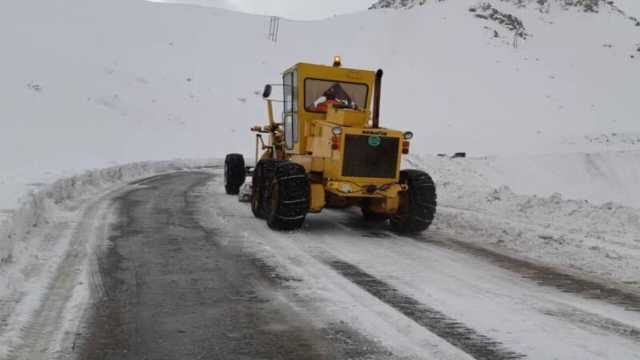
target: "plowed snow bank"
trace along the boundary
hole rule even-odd
[[[33,191],[26,196],[19,209],[0,224],[0,262],[5,263],[15,257],[21,257],[19,252],[26,250],[29,236],[39,228],[48,225],[59,211],[72,211],[78,208],[83,201],[110,187],[140,178],[160,173],[196,167],[201,167],[212,163],[204,160],[196,161],[179,160],[175,161],[143,162],[89,171],[81,175],[58,180],[39,191]]]
[[[530,195],[541,195],[548,196],[558,192],[565,198],[587,200],[599,204],[610,202],[640,208],[640,154],[640,150],[609,152],[550,154],[531,156],[494,157],[472,162],[475,169],[486,176],[491,184],[496,187],[507,184],[514,192]]]
[[[538,158],[522,158],[515,162],[505,159],[455,159],[413,156],[409,161],[411,167],[423,168],[432,173],[438,187],[439,207],[434,229],[453,234],[457,237],[502,248],[554,265],[580,270],[606,278],[640,287],[640,209],[609,202],[598,204],[585,199],[571,200],[559,193],[545,194],[549,189],[536,183],[551,166],[555,167],[556,189],[570,193],[575,177],[586,176],[585,182],[593,181],[595,175],[586,170],[581,172],[570,165],[575,163],[574,157],[595,158],[615,157],[625,164],[640,155],[636,153],[556,155],[554,161],[537,163]],[[531,192],[544,195],[523,195],[515,192],[509,187],[513,184],[526,188]],[[636,174],[626,179],[626,188],[620,189],[611,188],[609,192],[622,191],[634,191],[631,180]],[[625,177],[602,177],[602,181],[611,183]],[[627,168],[619,166],[616,173],[621,174]],[[537,176],[532,175],[537,171],[541,173]]]
[[[0,358],[4,358],[20,338],[18,335],[39,304],[68,249],[69,241],[82,215],[86,204],[94,202],[100,195],[128,182],[156,174],[208,166],[213,166],[217,162],[202,160],[178,160],[179,161],[144,162],[90,171],[82,175],[59,180],[39,191],[30,193],[19,209],[0,224],[0,322],[2,330],[0,338]]]

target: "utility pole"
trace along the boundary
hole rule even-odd
[[[269,30],[268,39],[274,42],[278,42],[279,26],[280,18],[276,16],[271,16],[270,19]]]

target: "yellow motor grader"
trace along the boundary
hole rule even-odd
[[[272,94],[273,84],[266,85],[263,94],[268,110],[268,125],[251,128],[256,133],[256,164],[252,172],[250,203],[255,217],[264,218],[273,230],[294,230],[302,226],[308,213],[319,213],[324,207],[344,208],[359,205],[366,220],[378,222],[389,221],[394,231],[405,233],[419,232],[427,229],[433,220],[436,209],[436,190],[432,177],[420,170],[400,170],[402,155],[408,154],[413,133],[385,128],[379,126],[382,70],[372,71],[343,68],[340,57],[336,57],[332,66],[299,63],[283,72],[283,94],[283,115],[281,123],[274,120]],[[224,177],[226,193],[237,195],[249,171],[241,154],[228,154],[225,160]]]

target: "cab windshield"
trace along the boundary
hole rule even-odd
[[[310,112],[326,112],[329,106],[334,106],[343,108],[360,109],[366,109],[367,105],[368,86],[366,84],[342,82],[314,79],[305,79],[305,109]]]

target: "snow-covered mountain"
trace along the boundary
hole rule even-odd
[[[558,11],[578,11],[597,14],[601,12],[605,12],[609,14],[615,14],[622,18],[626,19],[636,26],[640,26],[640,20],[635,16],[633,11],[638,11],[636,7],[630,6],[626,6],[631,12],[625,12],[625,6],[621,7],[612,1],[596,0],[501,0],[497,1],[476,1],[469,4],[468,10],[474,17],[494,22],[515,33],[515,35],[524,39],[527,35],[523,21],[513,14],[501,11],[500,8],[510,5],[519,8],[533,9],[544,15],[548,15]],[[448,0],[379,0],[368,8],[371,10],[384,9],[411,9],[415,7],[426,5],[436,2],[444,2]],[[551,17],[547,20],[552,21]],[[622,0],[623,4],[626,0]]]
[[[418,155],[466,151],[473,155],[568,152],[637,149],[632,143],[617,141],[640,133],[638,86],[640,82],[640,28],[626,16],[601,4],[598,13],[572,10],[541,13],[537,2],[456,0],[412,2],[421,5],[405,11],[377,10],[312,22],[281,21],[278,44],[267,40],[269,18],[198,6],[150,3],[139,0],[67,0],[45,2],[26,0],[3,4],[0,13],[0,40],[3,44],[3,80],[0,84],[0,118],[1,208],[13,208],[21,193],[53,178],[88,168],[153,159],[220,157],[229,152],[253,153],[253,140],[247,128],[265,121],[265,108],[259,92],[264,83],[277,81],[282,70],[299,61],[328,63],[335,54],[342,55],[345,66],[385,70],[382,116],[383,125],[416,132],[411,150]],[[606,137],[612,141],[596,142],[589,140]]]
[[[595,275],[608,282],[640,285],[640,100],[640,26],[623,0],[609,1],[442,0],[378,1],[371,11],[308,22],[281,20],[278,43],[266,38],[271,18],[188,4],[231,6],[225,0],[174,0],[182,4],[151,3],[143,0],[19,0],[0,3],[0,276],[0,358],[7,358],[23,333],[45,333],[37,319],[30,328],[23,325],[36,313],[50,319],[59,307],[40,306],[43,293],[63,294],[72,313],[83,311],[73,303],[86,298],[64,289],[88,289],[92,283],[75,281],[76,275],[94,277],[87,267],[95,258],[84,255],[98,236],[106,236],[115,193],[102,196],[130,181],[154,174],[221,164],[219,160],[172,161],[177,158],[220,159],[228,152],[240,152],[252,159],[255,141],[248,128],[266,122],[266,107],[261,95],[262,85],[279,81],[281,71],[297,62],[329,63],[336,54],[342,55],[345,67],[384,69],[381,125],[415,132],[405,167],[421,168],[432,174],[437,184],[439,207],[433,230],[448,237],[498,249],[547,265]],[[306,242],[318,257],[318,242],[342,243],[334,251],[367,260],[370,266],[401,244],[413,244],[394,253],[408,259],[424,242],[361,236],[330,212],[327,223],[316,227],[320,235],[264,233],[265,225],[247,230],[262,248],[276,251],[290,239],[288,258],[298,259]],[[252,211],[232,198],[218,196],[223,186],[218,179],[196,196],[205,200],[207,219],[220,219],[219,234],[245,223]],[[628,326],[595,319],[587,330],[619,332],[631,342]],[[461,308],[478,299],[490,309],[496,308],[492,290],[462,299]],[[435,256],[431,255],[393,266],[397,275]],[[324,231],[334,224],[349,235],[332,239]],[[474,270],[475,265],[444,276],[463,279]],[[570,329],[584,325],[569,309]],[[457,151],[467,151],[470,157],[451,159],[445,155]],[[530,346],[505,331],[505,337],[518,346]],[[28,349],[46,358],[40,342]],[[620,358],[595,348],[598,357]],[[495,334],[496,319],[492,319],[486,333]],[[444,265],[460,262],[447,254]],[[612,339],[610,348],[627,350]],[[54,277],[66,285],[52,287]],[[237,240],[248,239],[245,227]],[[572,302],[563,296],[553,302]],[[431,348],[447,357],[440,346]],[[557,359],[576,355],[568,351]],[[322,279],[328,273],[318,266]]]
[[[515,38],[525,39],[531,35],[526,29],[526,25],[514,14],[500,10],[514,6],[523,9],[532,9],[546,17],[550,25],[554,22],[551,14],[560,11],[576,11],[597,14],[601,12],[616,16],[618,21],[625,19],[634,25],[640,27],[640,21],[637,16],[632,15],[634,10],[638,11],[636,7],[626,6],[632,12],[625,12],[624,5],[622,8],[612,1],[596,0],[502,0],[498,1],[477,1],[469,3],[468,10],[473,17],[486,20],[507,30],[512,32]],[[430,5],[435,2],[444,2],[448,0],[379,0],[370,6],[369,10],[388,9],[411,9],[419,6]],[[495,31],[495,37],[499,37],[499,33]],[[637,54],[630,54],[634,59]]]
[[[418,6],[424,5],[428,0],[379,0],[371,5],[369,9],[371,10],[378,9],[385,9],[383,8],[392,9],[409,9]]]
[[[552,9],[557,8],[564,10],[575,9],[587,12],[596,13],[603,10],[619,12],[625,14],[624,10],[628,10],[629,17],[633,17],[634,11],[637,11],[637,7],[629,5],[636,0],[618,0],[614,1],[608,0],[499,0],[496,4],[503,4],[508,3],[523,8],[534,8],[543,13],[549,13]],[[428,3],[449,1],[453,0],[378,0],[368,8],[371,10],[388,8],[395,9],[410,9],[417,6],[421,6]],[[492,1],[476,1],[477,5],[486,4],[490,4]]]

